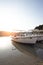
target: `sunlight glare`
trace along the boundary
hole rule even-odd
[[[1,37],[3,38],[0,38],[1,39],[0,42],[0,49],[7,49],[9,46],[10,41],[11,43],[10,38],[5,37]]]

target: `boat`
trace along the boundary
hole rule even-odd
[[[36,31],[37,30],[33,30],[30,32],[21,32],[15,33],[17,34],[12,36],[12,40],[15,42],[22,43],[33,44],[37,43],[35,42],[38,41],[43,40],[43,34],[40,34],[38,30]],[[41,30],[40,32],[42,32]]]
[[[41,30],[35,29],[37,30],[33,30],[33,33],[37,35],[37,41],[41,41],[42,43],[43,39],[43,30]]]

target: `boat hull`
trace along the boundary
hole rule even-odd
[[[38,38],[38,42],[39,41],[43,40],[43,36],[39,36]]]
[[[13,37],[12,39],[14,42],[23,43],[34,44],[36,43],[37,38],[35,37],[30,37],[18,38]]]

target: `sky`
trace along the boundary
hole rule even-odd
[[[34,29],[36,26],[41,25],[43,24],[43,0],[0,0],[0,30],[12,31],[13,30],[25,30]]]

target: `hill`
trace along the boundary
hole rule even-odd
[[[43,30],[43,25],[38,25],[40,26],[36,26],[35,29],[42,30]]]

